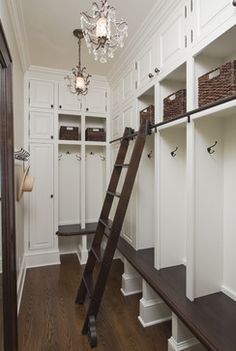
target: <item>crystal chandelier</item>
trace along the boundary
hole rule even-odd
[[[124,40],[128,35],[128,26],[126,21],[122,19],[116,21],[116,16],[115,7],[108,5],[107,0],[101,0],[100,8],[96,2],[92,3],[92,8],[90,14],[86,12],[81,12],[81,25],[86,43],[89,50],[89,53],[93,52],[95,60],[99,59],[101,63],[106,63],[108,58],[114,58],[114,53],[118,47],[124,47]]]
[[[88,92],[88,86],[90,82],[89,77],[90,79],[91,75],[86,73],[86,67],[82,68],[81,61],[81,40],[84,38],[83,33],[81,29],[77,29],[73,31],[74,36],[79,39],[78,40],[78,64],[75,69],[74,67],[72,70],[72,76],[69,76],[69,75],[65,77],[65,81],[67,82],[67,86],[71,93],[79,95],[86,95]]]

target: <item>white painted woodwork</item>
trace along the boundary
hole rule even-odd
[[[205,347],[201,344],[174,313],[172,313],[172,336],[168,341],[168,351],[206,351]]]
[[[122,95],[123,93],[123,81],[121,80],[119,80],[116,85],[112,90],[111,97],[111,101],[112,111],[113,111],[118,108],[121,101],[123,97]],[[134,82],[133,83],[134,85]]]
[[[86,112],[95,113],[99,114],[100,113],[104,114],[108,112],[108,101],[107,88],[94,86],[89,88],[89,91],[85,98],[85,106]]]
[[[41,108],[46,109],[44,108],[50,109],[54,107],[54,82],[50,81],[42,80],[30,80],[29,87],[29,106],[33,108]]]
[[[158,134],[159,140],[158,174],[159,176],[157,193],[158,191],[158,217],[157,221],[158,229],[158,252],[159,268],[163,268],[183,264],[186,260],[186,225],[187,221],[186,212],[186,121],[183,125],[164,129],[160,129]],[[171,152],[177,148],[178,147],[175,158],[171,156]]]
[[[147,327],[165,322],[166,321],[171,320],[172,316],[169,308],[156,292],[150,287],[143,278],[142,285],[142,298],[140,301],[139,310],[139,314],[138,318],[143,327]]]
[[[136,89],[138,88],[139,89],[143,87],[148,83],[153,80],[154,76],[155,76],[154,69],[154,65],[153,60],[155,49],[152,42],[150,42],[143,48],[137,58],[136,62],[136,66],[137,74],[136,72],[137,80]],[[149,74],[153,74],[153,78],[151,77],[150,79]]]
[[[123,122],[121,113],[117,112],[119,113],[115,114],[114,118],[112,118],[111,123],[111,138],[114,139],[115,139],[121,136],[123,132]]]
[[[80,224],[81,222],[81,201],[80,197],[81,191],[81,160],[80,149],[69,147],[64,146],[59,148],[59,225]],[[69,154],[66,153],[69,152]]]
[[[76,94],[72,94],[67,87],[65,83],[66,82],[61,82],[60,84],[59,82],[58,93],[58,106],[59,110],[75,111],[80,112],[82,109],[82,100],[81,96],[77,96]]]
[[[96,147],[98,148],[90,147],[86,148],[85,166],[86,184],[85,213],[86,219],[86,223],[97,222],[100,214],[104,198],[105,184],[105,178],[106,180],[105,171],[105,157],[103,148]]]
[[[30,157],[30,173],[35,178],[33,191],[29,196],[30,201],[29,218],[29,230],[30,228],[29,245],[29,249],[48,249],[53,248],[54,237],[55,233],[54,226],[54,197],[50,197],[54,195],[54,144],[46,144],[32,143],[30,146],[31,159]]]
[[[133,61],[124,74],[123,81],[123,95],[122,97],[124,101],[128,100],[133,97],[132,96],[134,92],[135,86],[134,75],[135,67]]]
[[[54,138],[54,114],[50,112],[35,111],[31,111],[29,114],[29,138],[32,139],[39,140],[37,139],[46,140],[50,140]]]
[[[178,60],[181,54],[183,57],[183,50],[185,47],[184,20],[185,22],[184,13],[184,2],[180,0],[180,2],[175,9],[166,20],[161,28],[160,33],[160,51],[161,57],[160,61],[161,69],[168,67],[169,64],[175,60]],[[187,41],[186,46],[187,48]]]
[[[210,0],[206,1],[202,0],[198,0],[200,1],[196,1],[196,9],[195,13],[197,17],[197,34],[200,40],[208,35],[219,27],[219,25],[225,22],[236,13],[231,1],[227,0],[216,0],[218,1]]]
[[[140,293],[141,291],[142,293],[142,278],[130,264],[125,258],[124,261],[124,272],[122,276],[122,286],[121,291],[124,296],[128,296]]]

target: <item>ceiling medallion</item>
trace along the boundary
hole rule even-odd
[[[92,8],[90,12],[81,12],[81,26],[89,53],[93,53],[96,61],[98,60],[102,63],[107,63],[108,58],[114,58],[114,52],[120,47],[122,48],[124,45],[124,40],[128,35],[128,26],[126,21],[122,19],[118,20],[116,18],[116,12],[115,8],[107,3],[107,0],[101,0],[101,5],[99,6],[95,1],[92,5]]]
[[[72,76],[66,76],[65,79],[67,83],[67,86],[71,93],[79,95],[86,95],[88,92],[88,87],[90,83],[89,77],[90,79],[91,75],[87,73],[86,72],[86,67],[82,67],[81,62],[81,40],[84,38],[83,33],[81,29],[77,29],[73,31],[74,36],[79,39],[78,40],[78,64],[75,69],[74,67],[72,70]]]

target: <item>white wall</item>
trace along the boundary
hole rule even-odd
[[[15,148],[23,147],[24,143],[24,80],[23,71],[17,46],[16,40],[13,29],[10,17],[6,0],[0,0],[0,19],[2,23],[5,33],[8,44],[11,54],[13,62],[13,87],[14,109],[14,128],[15,144]],[[21,203],[16,202],[16,228],[17,250],[17,273],[19,278],[20,269],[24,254],[24,212],[23,201],[19,202]],[[16,165],[15,172],[16,179],[16,183],[18,184],[22,171],[22,165]]]

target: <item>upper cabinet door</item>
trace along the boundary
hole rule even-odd
[[[132,64],[126,71],[123,78],[123,100],[129,100],[133,95],[135,87],[134,74],[134,65]]]
[[[54,83],[49,81],[31,80],[29,84],[29,106],[33,108],[42,108],[53,109],[54,107]]]
[[[100,113],[104,114],[108,112],[108,100],[107,89],[102,87],[90,87],[85,99],[86,101],[86,112],[95,113],[99,114]]]
[[[113,111],[118,107],[121,102],[122,98],[122,80],[118,80],[120,81],[116,84],[112,90],[112,111]]]
[[[199,0],[194,2],[195,9],[197,13],[198,31],[197,35],[199,40],[205,37],[216,29],[228,19],[232,16],[236,14],[236,9],[233,5],[231,0],[206,0],[208,1],[203,0]]]
[[[151,81],[151,80],[154,76],[153,71],[153,47],[152,43],[149,43],[149,44],[141,53],[138,58],[136,64],[135,62],[135,66],[137,73],[137,79],[135,84],[137,89],[141,88]]]
[[[167,21],[165,21],[160,31],[160,46],[161,60],[160,65],[162,70],[164,66],[167,67],[173,62],[179,59],[183,53],[183,49],[188,46],[187,39],[185,32],[185,21],[186,21],[184,13],[184,3],[185,2],[181,1],[181,6],[176,6],[175,10],[169,17]]]
[[[82,109],[82,98],[77,96],[76,94],[72,94],[68,89],[65,83],[64,82],[60,82],[62,83],[59,83],[59,95],[58,99],[59,103],[59,107],[58,105],[59,110],[79,111],[83,110]]]
[[[31,111],[29,117],[29,135],[30,139],[36,139],[47,140],[54,139],[54,113],[50,112],[39,112]]]

